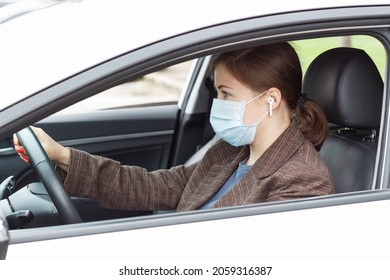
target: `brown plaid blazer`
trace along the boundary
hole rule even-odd
[[[249,156],[249,146],[236,148],[223,141],[219,141],[211,148],[200,162],[187,166],[179,166],[166,170],[159,170],[151,172],[139,167],[129,166],[123,166],[118,162],[105,158],[88,154],[79,150],[71,149],[70,168],[68,174],[61,174],[64,181],[65,188],[71,195],[95,198],[98,203],[107,208],[141,210],[176,210],[180,211],[197,209],[212,197],[227,180],[237,167],[239,163]],[[220,207],[289,199],[309,197],[334,193],[334,189],[330,172],[318,153],[310,142],[306,140],[294,123],[268,148],[268,149],[257,161],[243,178],[223,197],[212,207]]]

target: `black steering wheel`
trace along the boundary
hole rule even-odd
[[[78,223],[83,222],[75,207],[71,201],[68,195],[65,191],[63,185],[47,155],[41,144],[30,127],[28,127],[16,133],[16,134],[21,144],[25,149],[28,156],[29,156],[31,165],[40,178],[42,183],[46,189],[59,214],[62,223],[65,224]]]

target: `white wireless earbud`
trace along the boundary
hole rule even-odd
[[[271,96],[268,100],[269,108],[269,115],[272,116],[273,109],[273,105],[275,101],[274,100]]]

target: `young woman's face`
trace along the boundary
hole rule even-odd
[[[230,73],[225,66],[220,64],[215,68],[214,75],[214,85],[217,92],[217,98],[222,100],[233,101],[243,101],[246,103],[262,93],[263,92],[257,92],[251,89],[239,81],[233,76]],[[267,111],[266,94],[254,100],[245,106],[244,124],[251,124],[257,122]],[[225,112],[228,114],[230,112]]]

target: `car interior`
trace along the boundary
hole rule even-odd
[[[192,90],[201,96],[204,110],[199,112],[189,112],[178,109],[177,104],[154,105],[149,107],[135,106],[126,108],[106,109],[98,112],[82,113],[48,117],[37,124],[64,144],[96,154],[109,157],[127,164],[142,166],[149,170],[164,168],[180,164],[193,164],[202,158],[207,151],[218,139],[214,134],[208,121],[208,115],[215,93],[206,62],[197,69],[197,77],[203,80],[201,84],[194,83]],[[372,189],[375,184],[375,168],[379,129],[381,120],[383,89],[383,81],[376,65],[364,50],[352,47],[336,47],[321,53],[311,62],[304,75],[303,90],[307,97],[316,101],[324,111],[329,121],[329,134],[320,151],[321,155],[332,173],[337,193],[345,193]],[[101,208],[93,199],[72,197],[72,200],[84,222],[91,221],[156,214],[161,212],[139,211],[126,211]],[[37,180],[31,169],[25,166],[17,177],[18,184],[23,186]],[[23,228],[50,225],[41,222],[33,223],[14,223],[16,228]],[[2,200],[7,197],[9,186],[3,182],[0,192]],[[47,221],[52,214],[49,204],[39,215],[43,215]],[[48,196],[44,189],[34,186],[35,192],[41,197]],[[117,137],[111,137],[103,134],[105,129]],[[147,129],[159,130],[159,134],[150,134]],[[95,130],[100,132],[96,135],[90,134]],[[72,141],[75,137],[83,140]],[[99,142],[92,142],[95,138]]]

